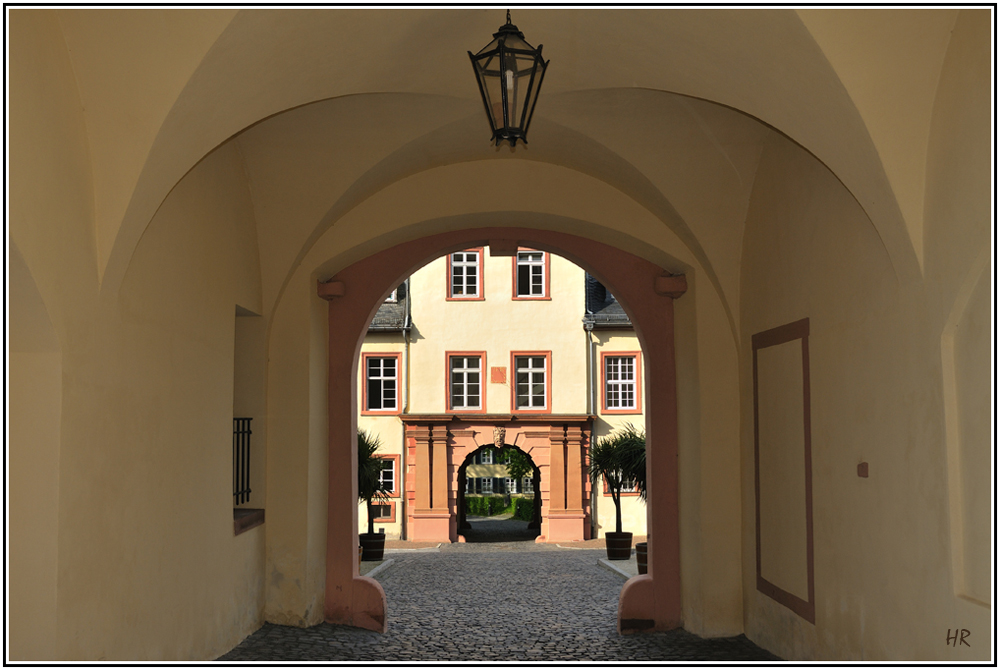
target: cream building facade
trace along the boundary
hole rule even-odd
[[[615,506],[599,481],[593,492],[587,473],[589,444],[628,424],[644,429],[641,348],[627,315],[605,287],[572,262],[549,252],[523,249],[513,255],[495,255],[488,246],[445,255],[425,265],[392,293],[373,319],[362,347],[358,369],[359,427],[379,437],[385,459],[385,482],[393,490],[374,523],[390,539],[410,539],[418,487],[415,442],[418,426],[432,423],[453,434],[446,441],[449,450],[440,475],[449,479],[449,532],[429,539],[460,542],[465,492],[482,493],[484,481],[468,485],[467,479],[488,478],[488,492],[519,493],[525,489],[524,481],[510,492],[503,483],[507,469],[487,453],[488,465],[474,458],[480,447],[495,445],[495,429],[504,429],[504,444],[526,452],[540,472],[542,542],[597,538],[615,527]],[[566,426],[553,416],[569,416],[582,430],[574,472],[581,494],[579,524],[550,539],[547,520],[551,508],[550,431]],[[634,493],[623,496],[623,529],[645,535],[645,505]],[[359,506],[359,530],[367,531],[367,510]],[[524,414],[534,417],[530,430],[519,430]]]
[[[433,258],[468,248],[520,245],[563,255],[602,281],[627,310],[643,350],[650,497],[646,510],[650,573],[627,581],[620,598],[620,627],[683,628],[707,636],[740,634],[786,659],[985,661],[993,655],[993,164],[994,8],[521,9],[511,18],[551,59],[526,146],[495,148],[467,58],[504,22],[502,9],[37,9],[8,7],[8,652],[11,659],[201,660],[221,655],[266,621],[306,626],[326,620],[383,630],[392,601],[357,570],[356,427],[358,362],[368,326],[392,289]],[[264,522],[237,535],[234,520],[232,429],[235,417],[252,418],[249,509],[264,509]],[[428,524],[441,524],[448,502],[443,489],[418,502]],[[417,446],[431,455],[440,436],[426,429]]]

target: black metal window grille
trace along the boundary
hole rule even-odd
[[[250,454],[251,424],[252,418],[233,418],[233,486],[234,504],[238,505],[249,501],[251,491],[250,482]]]

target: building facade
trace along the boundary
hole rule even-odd
[[[587,472],[589,444],[628,423],[643,429],[642,356],[636,333],[622,307],[602,284],[567,259],[544,251],[520,249],[513,255],[495,255],[488,246],[447,254],[427,264],[391,293],[372,321],[361,350],[358,368],[359,427],[377,435],[382,443],[386,481],[391,483],[390,501],[377,509],[376,527],[392,539],[461,541],[465,495],[528,494],[540,497],[540,541],[569,541],[601,537],[615,526],[615,505],[600,481],[593,491]],[[538,471],[521,482],[508,481],[496,446],[515,447],[529,456]],[[449,482],[445,510],[421,506],[428,482],[421,483],[421,459],[428,459],[426,474]],[[623,495],[623,528],[638,535],[645,535],[645,505],[634,492]],[[367,511],[359,507],[359,528],[367,529]]]

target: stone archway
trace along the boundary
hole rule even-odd
[[[459,498],[461,494],[459,470],[466,458],[493,439],[497,427],[504,430],[504,442],[527,452],[541,474],[536,494],[542,505],[539,542],[556,542],[590,539],[590,484],[584,469],[593,418],[587,415],[548,415],[539,417],[508,415],[467,415],[463,416],[408,416],[404,418],[407,438],[407,463],[414,466],[416,477],[407,477],[407,498],[410,503],[407,524],[410,540],[459,542]]]
[[[386,600],[382,587],[375,580],[358,575],[357,543],[356,424],[357,401],[355,384],[343,381],[356,379],[360,348],[368,326],[383,298],[406,276],[440,254],[472,246],[516,248],[518,244],[556,253],[584,268],[612,290],[632,320],[643,351],[647,420],[647,514],[648,574],[634,577],[625,584],[619,599],[618,630],[671,629],[681,625],[681,603],[677,460],[678,448],[673,302],[687,290],[684,276],[672,276],[651,262],[611,246],[562,232],[502,227],[452,231],[409,241],[374,254],[347,267],[316,287],[320,296],[328,301],[329,337],[329,479],[325,613],[326,621],[385,631]],[[451,526],[447,488],[439,487],[428,494],[427,521],[439,532]],[[430,478],[434,433],[429,430],[428,453],[423,466]],[[445,460],[445,449],[435,458]]]
[[[542,517],[541,478],[541,470],[529,453],[513,444],[504,442],[505,433],[497,433],[495,428],[496,442],[492,445],[481,445],[473,451],[467,453],[461,463],[457,468],[457,483],[455,491],[455,511],[459,535],[458,542],[466,542],[463,530],[470,530],[471,526],[467,520],[468,510],[466,503],[467,489],[467,467],[473,464],[474,455],[490,448],[496,449],[499,442],[499,449],[510,449],[517,450],[528,458],[532,465],[531,490],[533,502],[532,518],[528,522],[527,528],[540,530]],[[460,459],[455,458],[455,463]]]

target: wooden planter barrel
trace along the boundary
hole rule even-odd
[[[638,574],[647,574],[647,542],[639,542],[635,544],[637,564]]]
[[[632,540],[632,532],[614,533],[609,532],[605,534],[607,556],[608,560],[629,560],[631,556]]]
[[[367,561],[379,561],[383,560],[384,550],[385,535],[381,533],[368,534],[367,532],[359,535],[360,542],[362,549],[362,560]]]

